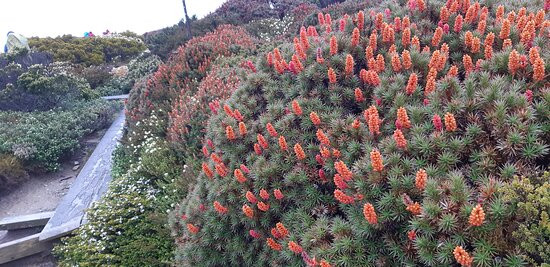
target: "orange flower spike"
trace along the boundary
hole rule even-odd
[[[402,43],[403,47],[408,47],[410,45],[411,41],[411,31],[409,27],[405,28],[404,29],[402,35]]]
[[[303,251],[302,247],[295,242],[294,241],[290,241],[288,244],[289,249],[295,253],[296,254],[301,254]]]
[[[227,170],[224,164],[222,162],[221,164],[217,164],[215,167],[216,171],[220,176],[225,177],[227,174]]]
[[[472,32],[468,31],[465,34],[465,45],[467,48],[471,48],[472,46],[473,40],[473,36]]]
[[[529,51],[529,59],[531,64],[534,65],[536,60],[540,57],[539,50],[538,52],[538,47],[531,47]]]
[[[214,201],[213,205],[215,209],[219,214],[223,214],[227,213],[228,209],[222,205],[217,201]]]
[[[326,146],[330,146],[330,141],[328,137],[325,134],[322,129],[318,129],[316,133],[317,138],[321,144],[325,145]]]
[[[270,196],[268,192],[264,189],[261,189],[260,192],[260,194],[259,194],[262,199],[267,200],[268,200]]]
[[[394,71],[395,72],[399,72],[401,69],[401,63],[399,57],[397,53],[394,53],[391,60],[392,67]]]
[[[496,20],[499,21],[503,19],[504,11],[504,7],[501,5],[500,4],[497,8],[496,16]]]
[[[403,128],[407,128],[407,129],[411,128],[411,123],[408,116],[406,109],[404,107],[400,107],[397,111],[397,118],[401,124]]]
[[[358,30],[363,30],[364,26],[364,13],[363,11],[359,11],[357,15],[357,27],[360,29]]]
[[[286,140],[284,136],[280,136],[278,142],[281,149],[281,150],[286,151],[287,151],[288,148]]]
[[[227,139],[231,141],[235,139],[235,134],[231,126],[227,126],[226,129],[226,135]]]
[[[186,225],[189,232],[193,234],[199,233],[197,232],[200,230],[199,227],[197,227],[190,223],[186,223],[188,224]]]
[[[379,77],[377,73],[378,72],[373,71],[369,71],[369,78],[370,84],[374,86],[378,86],[380,83],[381,82]]]
[[[420,42],[418,37],[416,36],[414,36],[411,42],[412,47],[413,47],[418,51],[420,51]]]
[[[533,65],[533,71],[534,69],[533,78],[536,81],[540,81],[544,79],[545,73],[545,64],[542,58],[541,59],[540,57],[536,59]]]
[[[271,123],[267,123],[266,128],[269,134],[273,137],[277,137],[278,135],[277,131],[275,129]]]
[[[378,54],[376,60],[376,66],[377,72],[380,72],[384,71],[385,67],[385,62],[384,57],[380,54]]]
[[[377,66],[376,62],[377,63],[375,58],[373,57],[368,60],[368,65],[367,63],[369,71],[377,71]]]
[[[360,32],[358,28],[354,28],[353,32],[352,33],[351,45],[354,47],[358,45],[359,43],[360,36]]]
[[[457,126],[456,121],[453,114],[447,112],[444,117],[444,119],[446,131],[451,132],[453,132],[457,130]]]
[[[283,66],[282,62],[278,61],[275,61],[275,69],[279,74],[283,74],[284,70],[285,72],[285,67]]]
[[[310,46],[309,41],[307,36],[307,32],[305,28],[305,27],[302,26],[300,32],[300,37],[301,45],[304,50],[308,50]]]
[[[244,122],[240,122],[239,125],[239,132],[241,136],[242,136],[246,135],[247,131],[246,124],[245,126]]]
[[[268,144],[265,138],[262,134],[257,134],[257,140],[259,145],[260,143],[260,145],[263,149],[267,149],[268,148]]]
[[[477,30],[480,34],[484,34],[486,27],[486,20],[481,20],[478,24]]]
[[[505,39],[503,42],[502,49],[507,49],[505,48],[510,47],[512,46],[512,42],[511,39],[507,38],[509,39]]]
[[[369,45],[373,50],[374,53],[377,49],[377,38],[378,38],[376,30],[374,30],[371,34],[369,38]]]
[[[337,40],[335,36],[332,36],[330,40],[330,55],[334,55],[338,53],[338,45]]]
[[[360,125],[360,121],[357,119],[355,119],[352,124],[352,128],[355,129],[359,129]]]
[[[207,164],[203,162],[202,165],[202,169],[206,176],[210,178],[212,178],[214,175],[213,171],[211,170]]]
[[[267,62],[269,66],[272,66],[274,62],[273,56],[272,52],[269,52],[267,55]]]
[[[224,111],[226,114],[227,115],[231,117],[234,117],[234,114],[230,107],[226,104],[223,107]]]
[[[284,198],[284,196],[280,189],[275,189],[274,191],[274,195],[277,200],[280,200]]]
[[[486,37],[484,41],[484,45],[487,46],[493,46],[495,35],[493,32],[490,32]]]
[[[429,76],[426,83],[426,87],[424,92],[425,94],[425,96],[427,96],[432,93],[435,89],[436,85],[435,78],[433,76]]]
[[[439,50],[435,50],[432,54],[430,61],[428,65],[428,66],[430,69],[431,72],[431,69],[437,67],[437,66],[439,62],[440,55],[440,51]],[[429,74],[428,76],[430,76]]]
[[[288,236],[289,232],[285,226],[280,222],[279,221],[276,225],[276,228],[279,233],[281,236],[281,238],[283,238],[287,236]]]
[[[370,224],[375,225],[373,224],[377,224],[377,215],[373,206],[371,203],[365,203],[363,207],[363,214],[365,218],[369,223]]]
[[[336,75],[334,70],[333,68],[329,68],[328,70],[328,74],[329,82],[330,84],[334,84],[337,83]]]
[[[223,161],[217,154],[213,153],[211,155],[211,159],[215,162],[219,164],[223,163]]]
[[[510,73],[510,74],[515,75],[516,71],[520,68],[520,57],[516,50],[515,49],[511,51],[509,55],[508,65],[508,69]]]
[[[254,146],[254,150],[257,155],[261,155],[262,153],[261,146],[257,143],[255,143]]]
[[[349,76],[353,75],[354,67],[355,63],[352,55],[348,54],[346,57],[345,73],[348,77]],[[330,72],[330,69],[329,70]],[[330,74],[329,75],[330,77]]]
[[[402,53],[403,65],[403,67],[407,70],[411,68],[412,66],[412,62],[411,58],[410,53],[408,50],[404,50]]]
[[[417,77],[416,73],[411,73],[408,80],[407,85],[405,89],[407,95],[412,95],[416,89],[416,88],[418,84],[418,75]]]
[[[276,241],[271,238],[267,238],[266,242],[270,248],[276,251],[280,251],[282,248],[282,246],[276,242]]]
[[[374,58],[373,50],[371,46],[367,46],[367,48],[365,50],[365,57],[367,61],[371,59],[372,58]]]
[[[454,256],[456,261],[462,266],[466,267],[470,267],[472,266],[473,258],[461,247],[463,246],[458,246],[453,250],[453,254]]]
[[[320,262],[320,267],[332,267],[327,261],[323,260]]]
[[[406,209],[406,210],[410,212],[414,215],[418,215],[422,212],[422,208],[418,202],[414,202],[414,203],[408,205]]]
[[[459,14],[455,19],[453,27],[454,32],[458,33],[462,30],[463,24],[463,19],[462,15]]]
[[[379,12],[379,13],[376,14],[375,21],[375,25],[376,29],[380,30],[381,28],[382,30],[383,18],[383,14]]]
[[[449,19],[450,13],[446,6],[442,6],[440,10],[440,19],[443,23],[447,23],[448,19]]]
[[[397,53],[397,49],[395,44],[392,44],[388,50],[388,54],[392,55]]]
[[[405,28],[410,27],[411,23],[410,25],[410,20],[408,16],[405,16],[402,21],[402,27]]]
[[[257,199],[252,192],[248,191],[247,192],[245,195],[246,199],[251,203],[253,204],[257,203],[258,200]]]
[[[253,209],[249,206],[245,204],[245,205],[242,206],[243,213],[248,217],[253,219],[254,213]]]
[[[334,163],[335,168],[337,171],[346,181],[350,181],[352,178],[353,174],[349,169],[346,164],[342,161],[338,161]]]
[[[471,73],[469,72],[473,71],[474,67],[471,57],[468,55],[463,55],[463,63],[466,74]]]
[[[321,121],[319,117],[316,112],[311,112],[309,116],[310,116],[310,119],[315,126],[319,126],[321,123]]]
[[[472,210],[470,215],[469,218],[469,224],[473,226],[481,226],[483,223],[485,219],[485,214],[481,205],[479,204],[477,204]]]
[[[376,135],[380,134],[380,122],[381,120],[379,118],[378,113],[374,113],[376,114],[370,114],[368,119],[367,123],[369,130],[369,131],[372,135]]]
[[[421,11],[424,11],[426,9],[426,5],[424,1],[425,0],[417,0],[418,9]]]
[[[383,161],[382,157],[380,153],[377,149],[373,149],[370,153],[371,164],[373,168],[373,170],[377,172],[381,172],[382,171],[384,167],[383,165]]]
[[[501,30],[499,34],[499,38],[502,40],[508,39],[508,38],[510,34],[510,22],[508,19],[504,19],[503,24],[502,22]]]
[[[279,49],[277,48],[276,47],[273,51],[274,57],[275,55],[275,60],[278,61],[282,61],[282,57]]]
[[[306,59],[307,56],[306,55],[303,48],[302,47],[299,40],[295,36],[294,41],[294,45],[296,53],[300,56],[301,59]]]
[[[337,149],[333,148],[332,150],[332,154],[334,158],[340,158],[341,156],[341,152]]]
[[[239,183],[243,183],[247,181],[246,177],[244,175],[240,169],[235,169],[234,171],[234,175],[236,179]]]
[[[334,191],[334,195],[335,199],[336,199],[340,202],[344,204],[351,204],[355,201],[353,197],[347,195],[342,191],[338,189],[335,189]]]
[[[432,42],[432,46],[434,47],[438,47],[443,35],[443,29],[441,27],[437,27],[433,35]]]
[[[422,191],[424,190],[426,185],[427,179],[427,172],[423,169],[421,169],[417,171],[415,179],[415,184],[416,188]]]
[[[324,158],[329,158],[331,154],[330,153],[330,149],[329,151],[326,147],[322,147],[320,150],[321,156]]]
[[[257,204],[258,209],[264,212],[268,211],[270,206],[268,205],[270,204],[267,204],[261,201],[260,200]]]
[[[474,37],[472,40],[471,52],[474,53],[474,54],[479,52],[480,50],[480,43],[481,43],[479,38],[478,37]]]
[[[360,88],[356,88],[354,92],[355,96],[355,98],[356,102],[361,103],[359,102],[364,102],[366,100],[363,95],[362,90]]]
[[[303,113],[301,108],[298,102],[299,101],[293,100],[292,103],[292,107],[294,112],[297,116],[301,116]]]
[[[407,147],[407,142],[401,130],[400,129],[396,129],[394,132],[393,137],[398,147],[402,149],[406,149]]]
[[[447,76],[452,77],[456,77],[458,74],[458,67],[457,67],[453,65],[449,70],[447,74]]]
[[[300,144],[296,143],[298,144],[295,144],[294,149],[296,156],[297,159],[300,160],[304,160],[306,156],[305,153],[302,148]]]
[[[484,50],[484,56],[486,60],[488,60],[492,58],[493,54],[493,47],[488,45],[485,45]]]

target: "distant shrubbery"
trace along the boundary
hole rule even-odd
[[[97,100],[93,101],[78,103],[66,110],[58,109],[40,112],[0,112],[0,189],[26,175],[21,164],[25,165],[24,169],[40,170],[54,170],[59,166],[59,162],[64,156],[78,148],[82,137],[106,126],[112,121],[114,115],[120,108],[120,103]],[[22,171],[13,171],[17,169]]]
[[[115,61],[124,61],[136,56],[147,48],[141,40],[134,37],[121,36],[111,37],[101,37],[81,38],[68,35],[63,36],[54,38],[38,38],[34,37],[29,39],[29,46],[34,50],[51,53],[55,61],[65,61],[86,66],[94,65],[98,65]]]

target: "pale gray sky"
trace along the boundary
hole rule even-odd
[[[100,34],[107,29],[118,32],[130,30],[140,34],[175,24],[184,16],[182,0],[7,0],[0,3],[1,8],[0,19],[0,42],[2,50],[7,32],[12,31],[28,37],[33,36],[45,37],[50,36],[54,37],[59,35],[70,34],[81,37],[85,32],[91,31],[95,34]],[[199,18],[217,9],[226,0],[186,0],[189,16],[196,14]]]

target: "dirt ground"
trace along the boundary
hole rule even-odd
[[[68,191],[71,185],[87,159],[91,154],[105,132],[106,129],[94,133],[86,138],[81,148],[70,157],[62,163],[60,169],[56,172],[37,175],[31,175],[31,178],[20,185],[6,192],[0,192],[0,219],[15,216],[50,211],[54,211],[57,205]],[[2,267],[20,266],[39,267],[47,267],[56,266],[55,260],[48,250],[44,252],[5,264],[0,265]],[[4,231],[0,231],[0,243],[6,242],[13,238]],[[20,233],[11,233],[23,235],[21,237],[28,235],[22,232]]]

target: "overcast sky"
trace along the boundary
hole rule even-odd
[[[5,0],[0,2],[1,11],[0,18],[0,42],[2,50],[5,43],[5,38],[8,31],[13,31],[27,37],[36,36],[42,37],[69,34],[81,36],[86,32],[91,31],[95,34],[100,34],[107,29],[118,32],[130,30],[140,34],[178,23],[184,16],[182,0]],[[189,16],[196,14],[199,18],[217,9],[226,0],[186,0]]]

